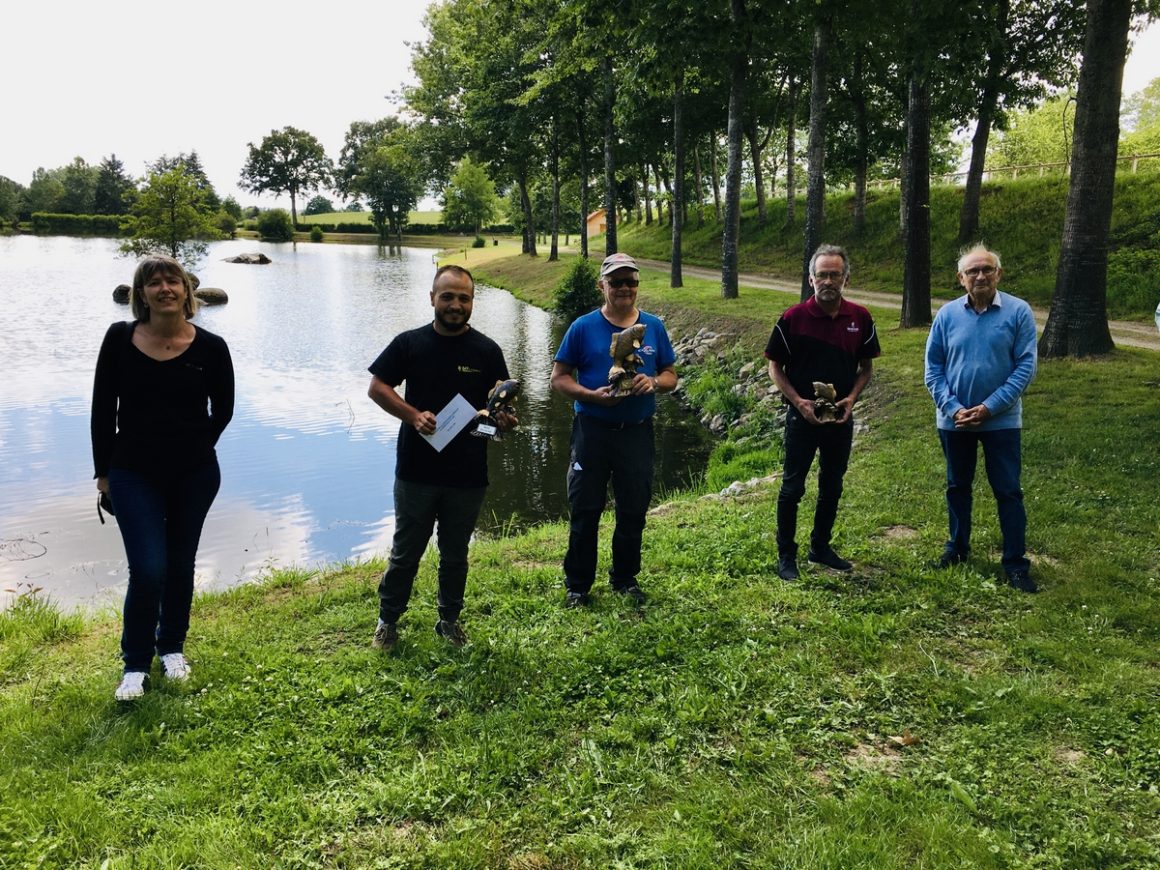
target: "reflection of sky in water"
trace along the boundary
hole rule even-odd
[[[218,447],[224,482],[204,529],[197,567],[199,588],[220,587],[249,579],[274,566],[307,567],[386,554],[393,529],[391,498],[398,422],[367,399],[368,366],[396,332],[430,321],[431,251],[409,249],[381,252],[372,246],[272,245],[248,241],[215,243],[198,273],[203,286],[225,288],[230,304],[201,310],[195,322],[223,336],[231,347],[237,378],[237,410]],[[116,256],[111,239],[0,237],[0,300],[4,313],[0,368],[5,374],[0,408],[0,590],[24,583],[39,585],[63,603],[118,601],[126,582],[123,551],[114,520],[102,528],[96,517],[88,427],[93,365],[107,324],[132,316],[111,300],[113,286],[131,281],[133,262]],[[497,289],[479,287],[472,323],[504,348],[512,374],[524,381],[519,407],[521,430],[489,448],[492,485],[484,509],[485,521],[500,526],[514,514],[522,524],[564,516],[564,477],[571,412],[547,386],[555,338],[550,316]],[[672,425],[685,439],[675,455],[662,457],[664,486],[672,487],[688,477],[690,462],[703,465],[704,441],[698,428]],[[264,250],[274,262],[265,266],[228,265],[222,258],[247,250]]]

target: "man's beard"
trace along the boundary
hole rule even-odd
[[[444,329],[450,332],[458,332],[467,329],[468,317],[461,315],[457,315],[463,319],[458,323],[453,323],[444,318],[440,313],[436,312],[434,317]]]

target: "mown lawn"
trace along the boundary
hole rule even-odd
[[[575,867],[1143,867],[1160,865],[1160,605],[1160,460],[1150,441],[1160,419],[1156,354],[1121,350],[1107,359],[1045,363],[1026,398],[1024,455],[1030,548],[1043,593],[1026,597],[1000,582],[994,505],[980,479],[974,557],[948,573],[926,568],[944,538],[943,469],[922,374],[923,331],[897,331],[880,316],[883,348],[847,479],[836,546],[858,564],[849,577],[808,567],[797,585],[778,581],[773,537],[776,482],[728,498],[696,491],[658,505],[646,531],[642,582],[651,600],[640,610],[599,588],[590,611],[562,611],[560,580],[566,528],[559,524],[475,545],[465,624],[473,643],[456,652],[434,636],[434,562],[425,562],[397,652],[383,656],[370,649],[379,563],[275,574],[265,583],[197,600],[188,650],[196,671],[188,688],[159,684],[134,706],[111,700],[118,673],[116,618],[67,618],[26,598],[0,617],[0,866]],[[675,332],[709,324],[740,336],[729,363],[758,358],[772,317],[792,299],[781,294],[743,290],[740,301],[717,300],[715,284],[663,291],[663,276],[647,275],[645,305],[666,311]],[[755,477],[777,471],[777,439],[731,437],[721,450]],[[518,274],[535,295],[550,283],[520,258],[481,266],[494,284]]]

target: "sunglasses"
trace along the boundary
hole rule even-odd
[[[608,278],[607,281],[609,287],[615,290],[623,287],[636,288],[639,286],[639,280],[635,278]]]

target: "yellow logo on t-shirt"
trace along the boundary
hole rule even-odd
[[[470,367],[470,366],[461,365],[456,368],[462,374],[477,374],[481,373],[481,370]]]

